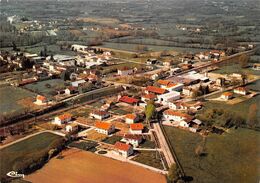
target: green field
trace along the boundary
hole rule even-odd
[[[174,148],[187,176],[193,176],[193,183],[256,183],[260,177],[259,165],[260,167],[260,152],[259,148],[260,140],[260,133],[252,130],[242,129],[230,129],[228,133],[221,135],[210,134],[206,139],[206,155],[202,157],[195,156],[195,147],[202,142],[202,138],[200,135],[183,130],[172,127],[165,127],[166,132]]]
[[[240,103],[232,105],[226,104],[222,102],[216,101],[209,101],[204,104],[204,109],[222,109],[234,112],[242,117],[243,117],[246,121],[249,110],[250,105],[255,104],[257,104],[258,108],[257,109],[257,116],[259,120],[260,118],[260,95],[258,95],[250,99]],[[247,85],[247,88],[250,89],[257,91],[259,91],[260,85],[260,80],[249,85]],[[220,96],[218,95],[214,95],[216,96],[212,96],[209,98],[214,98]],[[203,110],[199,112],[202,113],[203,113],[204,110]]]
[[[59,79],[51,79],[53,80],[49,80],[41,81],[39,82],[26,85],[25,84],[25,88],[27,88],[37,93],[39,93],[46,96],[53,96],[56,90],[56,89],[60,89],[65,88],[65,82],[63,80]]]
[[[165,46],[147,45],[143,44],[148,48],[148,51],[157,51],[170,50],[174,50],[178,52],[195,52],[204,51],[204,49],[188,48],[177,47]],[[102,47],[108,48],[117,49],[128,51],[136,51],[136,47],[141,44],[134,44],[136,43],[131,44],[127,43],[120,43],[107,42],[103,43]]]
[[[29,97],[33,97],[36,95],[33,93],[28,91],[21,88],[10,86],[3,86],[5,87],[0,87],[0,115],[7,115],[13,113],[18,113],[16,114],[23,113],[26,107],[17,103],[20,100]]]
[[[220,69],[213,71],[214,73],[225,74],[240,73],[243,73],[256,75],[260,75],[260,72],[252,69],[253,68],[247,67],[249,68],[244,68],[242,69],[240,65],[236,63],[237,64],[233,64],[224,66],[223,65]]]
[[[158,152],[152,151],[138,151],[138,155],[131,159],[132,160],[146,165],[154,167],[159,169],[163,169],[163,165],[162,163],[159,155]]]
[[[6,173],[13,170],[20,169],[17,167],[21,167],[23,163],[24,163],[30,159],[36,161],[36,159],[40,157],[37,156],[43,153],[48,153],[49,150],[56,147],[56,143],[62,139],[63,138],[59,136],[51,133],[45,132],[40,134],[39,134],[19,142],[4,148],[0,150],[0,161],[1,159],[0,174],[1,178],[3,178]]]

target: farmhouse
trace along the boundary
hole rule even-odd
[[[132,124],[138,121],[139,119],[139,117],[135,114],[127,114],[125,117],[125,122],[128,124]]]
[[[67,125],[66,126],[65,128],[66,132],[71,133],[77,132],[78,130],[78,124],[76,123],[72,123]]]
[[[134,147],[138,147],[140,143],[141,143],[143,139],[141,135],[128,134],[124,134],[123,139],[120,141],[127,143],[125,144],[130,144],[134,146]]]
[[[145,102],[152,100],[155,100],[156,99],[156,95],[152,93],[148,94],[146,94],[142,95],[141,99],[144,103]]]
[[[118,75],[123,76],[125,76],[130,75],[134,73],[134,70],[130,68],[126,67],[125,67],[121,69],[118,69]]]
[[[148,93],[152,93],[158,95],[159,94],[160,95],[166,93],[166,90],[165,89],[153,86],[147,86],[145,90],[145,93],[150,94]]]
[[[99,133],[103,134],[108,135],[114,132],[115,130],[115,126],[113,124],[104,122],[96,122],[95,125],[95,130]]]
[[[190,121],[194,118],[193,117],[185,113],[181,113],[181,112],[170,109],[169,109],[163,112],[165,113],[163,113],[164,119],[165,119],[169,121],[176,121],[180,122],[185,120],[186,121]]]
[[[37,95],[36,99],[35,104],[40,105],[45,105],[49,102],[48,101],[46,97],[41,95]]]
[[[228,100],[232,98],[233,97],[233,93],[229,92],[224,92],[221,96],[220,98],[224,100]]]
[[[134,105],[138,104],[139,100],[131,97],[125,96],[121,97],[120,97],[119,101],[122,102],[129,104]]]
[[[133,123],[135,124],[130,124],[130,128],[129,132],[132,134],[142,134],[142,132],[144,128],[144,127],[142,123]]]
[[[114,150],[115,154],[122,156],[126,158],[133,154],[134,150],[133,152],[133,147],[131,145],[119,142],[116,142],[115,146],[114,144],[115,152]]]
[[[71,121],[72,117],[72,115],[68,113],[64,113],[63,115],[57,116],[55,118],[53,123],[57,125],[61,125],[65,123],[69,123],[67,122]]]
[[[101,110],[95,110],[90,113],[90,117],[101,120],[105,119],[109,117],[110,117],[110,115],[107,111]]]
[[[196,111],[202,108],[202,104],[201,102],[197,102],[193,104],[189,104],[184,102],[175,102],[173,101],[169,103],[169,108],[175,110],[194,110]]]
[[[253,69],[256,70],[260,70],[260,63],[257,63],[253,64]]]
[[[74,44],[70,47],[75,51],[86,51],[88,48],[88,46],[80,45]]]
[[[77,81],[71,82],[71,85],[74,87],[79,87],[79,85],[83,84],[87,81],[83,80],[79,80]]]
[[[65,94],[68,95],[75,94],[77,91],[77,87],[71,86],[65,89]]]
[[[245,87],[239,87],[234,89],[234,93],[244,95],[248,94],[247,93],[247,91]]]

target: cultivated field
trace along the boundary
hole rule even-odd
[[[4,87],[0,87],[0,115],[7,115],[12,113],[16,113],[18,114],[24,112],[24,111],[26,107],[21,100],[27,98],[34,98],[35,96],[35,94],[24,89],[10,86],[6,86]]]
[[[16,170],[18,167],[22,167],[22,163],[26,163],[27,160],[32,159],[37,160],[38,156],[39,155],[44,152],[47,152],[52,148],[56,141],[61,140],[61,137],[57,135],[50,133],[46,132],[31,137],[22,141],[16,143],[0,150],[0,175],[2,179],[8,171]]]
[[[183,130],[172,127],[165,127],[167,133],[172,144],[183,167],[186,174],[193,177],[193,183],[219,183],[220,179],[222,183],[244,182],[251,183],[258,182],[260,173],[259,171],[260,159],[259,145],[260,133],[256,131],[244,129],[232,129],[222,135],[211,135],[207,137],[206,144],[206,152],[205,156],[199,157],[195,155],[195,148],[202,142],[202,138],[200,135]]]
[[[39,93],[43,95],[51,96],[55,95],[57,89],[61,89],[65,88],[65,82],[63,80],[59,79],[52,79],[54,80],[49,80],[41,81],[39,82],[26,85],[25,87],[37,93]]]
[[[70,149],[70,150],[63,152],[64,159],[53,159],[46,165],[40,170],[30,175],[26,176],[26,180],[33,182],[46,183],[56,183],[58,179],[59,182],[66,183],[78,182],[95,183],[123,183],[121,182],[130,183],[165,183],[166,181],[164,176],[143,168],[127,163],[118,161],[97,155],[92,153],[74,149]]]

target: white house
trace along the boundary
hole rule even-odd
[[[73,44],[71,47],[74,51],[86,51],[88,48],[88,46],[82,45]]]
[[[224,100],[228,100],[232,98],[233,97],[233,93],[229,92],[224,92],[221,96],[220,98]]]
[[[65,123],[69,123],[67,122],[71,121],[72,117],[72,115],[68,113],[66,113],[59,116],[56,116],[53,123],[57,125],[61,125]]]
[[[146,94],[142,95],[141,99],[144,103],[145,102],[152,100],[155,100],[156,99],[156,95],[152,93],[148,94]]]
[[[136,123],[139,119],[138,115],[134,114],[127,114],[125,117],[125,121],[127,124],[131,124]]]
[[[78,124],[76,123],[72,123],[67,125],[66,126],[65,128],[66,132],[72,133],[70,132],[74,133],[72,132],[77,132],[78,130]]]
[[[114,153],[118,155],[122,156],[126,158],[133,154],[134,153],[133,148],[131,145],[119,142],[115,142],[117,143],[114,145],[115,150]]]
[[[76,93],[77,92],[77,88],[72,86],[69,87],[65,89],[65,93],[66,95],[70,95]]]
[[[101,120],[105,119],[109,117],[110,117],[110,113],[106,112],[108,111],[100,110],[95,110],[90,113],[90,117]]]
[[[141,143],[143,139],[141,135],[125,134],[124,135],[121,141],[127,143],[125,144],[130,144],[134,146],[132,147],[138,147],[140,143]]]
[[[108,135],[114,132],[115,130],[115,126],[113,124],[104,122],[96,122],[95,125],[95,130],[99,133],[103,134]]]
[[[181,113],[181,112],[170,109],[169,109],[165,111],[164,110],[163,115],[165,120],[170,121],[179,121],[177,122],[186,121],[190,121],[194,118],[193,117],[185,113]]]
[[[135,124],[130,124],[130,128],[129,132],[132,134],[142,134],[144,127],[142,123],[133,123]]]
[[[248,94],[247,93],[247,91],[245,87],[239,87],[234,89],[234,93],[244,95]]]
[[[134,70],[130,68],[126,67],[125,67],[121,69],[118,69],[118,75],[123,76],[125,76],[130,75],[134,73]]]
[[[46,105],[48,102],[47,98],[45,96],[37,95],[36,99],[35,104],[40,105]]]
[[[174,91],[170,91],[172,92],[160,95],[157,95],[158,102],[164,105],[169,105],[170,100],[171,101],[180,99],[180,92]]]
[[[71,85],[74,87],[80,87],[78,86],[86,82],[85,80],[76,80],[78,81],[71,82]]]

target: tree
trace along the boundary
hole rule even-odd
[[[251,104],[249,108],[247,123],[248,126],[252,128],[256,126],[258,122],[257,115],[257,104],[255,103],[253,104]]]
[[[239,63],[241,68],[246,68],[248,66],[249,56],[248,56],[244,54],[240,56],[239,59]]]
[[[145,109],[146,120],[147,124],[148,124],[155,113],[155,109],[156,109],[153,101],[149,101]]]

